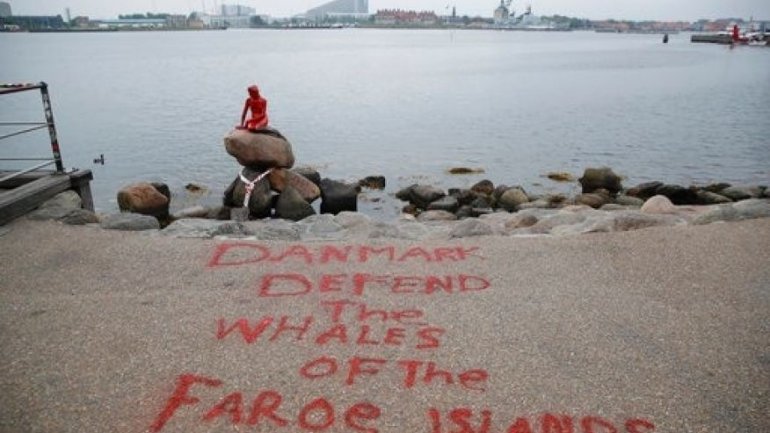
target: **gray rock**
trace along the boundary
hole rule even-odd
[[[614,195],[618,193],[622,188],[620,176],[614,173],[611,168],[604,167],[602,168],[586,168],[583,175],[579,180],[582,187],[582,194],[591,193],[598,189],[605,189]]]
[[[621,211],[623,212],[614,213],[612,217],[612,231],[627,231],[659,226],[669,226],[674,225],[679,221],[676,217],[665,215],[655,215],[647,214],[636,211]]]
[[[375,239],[382,238],[400,238],[400,232],[398,228],[394,225],[381,222],[377,222],[369,233],[369,238]]]
[[[358,192],[354,186],[330,179],[324,178],[320,185],[322,202],[320,208],[321,213],[332,214],[337,214],[344,211],[357,211],[357,198]]]
[[[702,188],[702,190],[719,194],[721,194],[721,191],[729,187],[731,187],[731,184],[727,183],[712,183]]]
[[[293,167],[291,171],[304,177],[314,183],[316,185],[320,187],[321,177],[319,172],[313,168],[309,167]]]
[[[758,187],[744,187],[732,186],[722,190],[719,194],[729,198],[734,201],[746,200],[747,199],[760,197],[762,192]]]
[[[200,205],[196,205],[191,207],[190,207],[177,211],[172,214],[172,219],[195,218],[208,218],[210,213],[211,213],[211,209]]]
[[[707,205],[728,203],[732,202],[732,200],[720,194],[715,193],[705,190],[698,190],[697,193],[697,198],[698,204]]]
[[[507,190],[501,195],[498,201],[498,206],[504,209],[509,212],[514,212],[518,210],[520,205],[529,202],[529,198],[523,190],[519,188],[514,187]]]
[[[268,179],[264,176],[260,181],[255,183],[248,203],[249,217],[255,219],[264,218],[270,216],[272,203],[272,196]],[[224,198],[223,205],[235,208],[243,207],[246,194],[246,185],[238,175],[224,192]],[[243,176],[250,181],[255,180],[262,172],[246,167],[242,171]]]
[[[286,186],[282,193],[279,196],[275,206],[275,217],[294,221],[298,221],[315,214],[315,210],[313,208],[300,194],[297,190],[290,186]]]
[[[395,196],[400,200],[409,202],[411,199],[412,192],[414,188],[418,186],[417,184],[413,184],[411,185],[401,189],[397,192],[396,192]]]
[[[737,212],[740,219],[750,219],[770,217],[770,201],[763,199],[748,199],[731,205]]]
[[[429,204],[445,196],[444,191],[436,187],[429,185],[417,185],[411,189],[409,201],[418,207],[426,210]]]
[[[104,229],[131,231],[156,230],[160,230],[160,224],[158,220],[152,216],[134,213],[120,213],[108,215],[101,219],[100,226]]]
[[[535,215],[526,213],[518,213],[511,219],[505,222],[504,226],[506,230],[513,230],[517,229],[530,227],[534,225],[538,222],[538,218]]]
[[[549,201],[545,198],[541,198],[536,200],[521,204],[517,207],[519,211],[530,209],[546,209],[554,207],[553,203]]]
[[[420,214],[417,218],[417,220],[422,222],[431,221],[450,221],[458,219],[454,214],[446,211],[440,210],[430,210]]]
[[[637,197],[622,194],[617,196],[614,200],[616,204],[623,206],[641,207],[644,203],[644,200],[638,197]]]
[[[533,233],[548,233],[554,228],[560,226],[570,226],[582,223],[588,218],[589,214],[586,212],[581,212],[563,211],[539,219],[535,224],[530,227]]]
[[[654,181],[652,182],[648,182],[642,183],[626,191],[626,194],[629,196],[636,197],[646,201],[648,199],[656,195],[656,191],[664,184],[662,182]]]
[[[665,196],[661,195],[657,195],[650,198],[645,202],[641,208],[641,212],[651,214],[659,214],[672,213],[676,212],[676,208],[672,202]]]
[[[295,241],[301,240],[301,229],[298,224],[287,220],[276,219],[265,222],[253,221],[242,223],[246,227],[248,233],[260,240]]]
[[[666,184],[659,187],[656,191],[656,195],[662,195],[667,197],[674,205],[687,205],[696,204],[698,201],[697,191],[693,188],[687,188],[677,185]]]
[[[99,217],[94,213],[85,209],[71,209],[69,213],[58,219],[62,223],[70,225],[82,225],[94,223],[99,223]]]
[[[720,221],[733,221],[739,219],[739,213],[733,206],[729,204],[721,205],[704,213],[699,215],[692,220],[691,224],[696,225],[702,225]]]
[[[493,214],[495,212],[493,208],[489,207],[471,207],[471,213],[473,217],[479,217],[485,215]]]
[[[472,207],[467,205],[464,205],[459,208],[455,213],[455,214],[459,220],[460,219],[469,218],[474,216]]]
[[[162,234],[181,238],[212,238],[216,236],[245,236],[249,234],[246,228],[240,223],[232,221],[223,221],[195,218],[183,218],[173,222],[161,231]]]
[[[596,193],[585,193],[579,195],[575,197],[575,203],[585,205],[595,209],[597,209],[609,202],[610,198],[604,194]]]
[[[364,214],[356,212],[350,212],[346,211],[335,215],[334,220],[335,222],[344,228],[350,228],[357,227],[371,223],[371,218]]]
[[[323,214],[319,215],[314,215],[306,218],[300,222],[300,226],[304,227],[308,238],[333,239],[341,238],[345,233],[345,228],[335,221],[335,216],[328,214]]]
[[[619,204],[613,203],[609,203],[602,205],[599,209],[599,210],[606,211],[617,211],[626,210],[630,207],[628,206],[624,206]]]
[[[358,184],[362,187],[372,189],[376,189],[381,190],[385,188],[386,184],[386,180],[384,176],[380,175],[372,175],[359,180]]]
[[[68,190],[58,194],[41,204],[39,208],[41,209],[59,207],[57,208],[78,209],[82,208],[82,199],[74,190]]]
[[[487,224],[477,219],[467,219],[458,223],[450,232],[449,237],[452,238],[462,238],[469,237],[490,235],[494,234],[493,229]]]
[[[493,182],[487,179],[485,179],[478,182],[471,187],[471,191],[476,193],[481,194],[488,196],[492,195],[495,189]]]
[[[478,196],[469,204],[473,208],[492,208],[492,205],[491,198],[486,196]]]
[[[455,197],[451,196],[445,196],[429,204],[427,208],[429,210],[442,210],[453,213],[459,209],[459,205],[458,201]]]
[[[50,207],[42,207],[28,214],[27,217],[32,220],[58,220],[65,217],[68,214],[74,210],[74,208],[54,206]]]
[[[470,205],[477,197],[477,194],[468,189],[460,189],[454,188],[449,190],[449,195],[456,198],[460,206]]]

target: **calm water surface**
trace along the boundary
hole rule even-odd
[[[215,202],[240,167],[224,150],[221,137],[238,122],[247,85],[258,83],[269,102],[270,121],[292,141],[298,165],[313,165],[329,178],[355,179],[375,173],[387,176],[389,193],[414,182],[434,183],[443,187],[468,186],[483,178],[532,190],[574,192],[576,186],[553,183],[542,176],[552,170],[580,174],[585,167],[608,165],[627,177],[626,186],[651,179],[686,184],[720,180],[738,183],[770,183],[770,49],[690,43],[688,34],[673,35],[669,44],[661,44],[661,35],[620,35],[585,32],[545,33],[480,31],[347,29],[307,31],[254,30],[199,32],[154,32],[87,34],[0,34],[0,82],[45,81],[50,85],[65,166],[94,170],[93,190],[98,211],[116,210],[115,193],[121,186],[139,180],[165,180],[176,192],[192,181],[211,187],[210,201]],[[22,94],[0,99],[0,121],[41,119],[38,95]],[[2,152],[46,155],[45,133],[36,136],[0,142]],[[445,170],[456,166],[483,167],[484,175],[450,176]],[[363,203],[363,208],[388,214],[396,211],[395,202]],[[91,160],[104,153],[107,165],[97,167]]]

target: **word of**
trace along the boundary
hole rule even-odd
[[[403,346],[409,344],[418,349],[434,349],[440,346],[440,337],[446,332],[443,328],[424,326],[417,329],[410,329],[399,327],[391,327],[381,331],[373,330],[369,325],[351,326],[339,323],[328,328],[314,329],[310,341],[319,346],[324,346],[331,343],[344,344],[354,344],[360,346]],[[252,344],[259,341],[260,337],[266,333],[271,336],[261,339],[269,342],[286,341],[282,336],[294,337],[294,341],[303,341],[308,334],[315,321],[314,316],[307,316],[299,323],[290,322],[289,316],[283,316],[277,321],[271,316],[263,316],[259,321],[251,322],[245,318],[239,318],[229,325],[223,317],[217,320],[216,339],[222,340],[232,333],[237,332],[245,343]]]
[[[204,412],[201,419],[204,422],[212,422],[221,418],[233,425],[245,424],[250,426],[267,425],[271,428],[295,425],[304,430],[313,431],[324,431],[338,422],[355,431],[367,433],[378,433],[377,429],[370,425],[382,415],[379,407],[364,401],[352,405],[343,412],[342,420],[337,421],[335,407],[325,398],[316,398],[304,405],[295,417],[290,420],[280,409],[283,397],[278,391],[266,390],[257,394],[249,407],[245,407],[243,393],[238,391],[227,394],[217,403]],[[196,385],[219,389],[223,384],[222,380],[191,374],[183,374],[177,377],[175,391],[168,399],[164,408],[148,429],[154,433],[160,432],[182,406],[194,406],[200,403],[200,398],[191,395],[191,388]]]
[[[465,261],[472,257],[477,259],[484,260],[482,256],[475,254],[480,249],[476,247],[443,247],[431,248],[413,247],[406,249],[399,249],[393,246],[376,247],[372,246],[342,246],[324,245],[309,247],[298,245],[283,247],[271,246],[254,243],[237,242],[220,244],[215,249],[214,253],[208,263],[208,267],[237,266],[264,263],[298,262],[303,264],[356,263],[365,263],[373,261],[382,261],[398,263],[415,262],[436,262],[436,263]]]
[[[447,385],[459,385],[465,389],[485,392],[483,385],[488,380],[488,374],[485,370],[477,369],[468,370],[455,374],[449,371],[439,369],[434,362],[427,362],[416,360],[410,360],[392,361],[380,358],[370,358],[352,357],[347,363],[344,384],[350,386],[355,385],[357,377],[364,375],[377,375],[383,367],[395,365],[402,370],[403,380],[399,384],[406,389],[411,389],[417,384],[430,385],[433,381],[442,382]],[[309,379],[316,379],[334,376],[340,367],[336,359],[329,357],[320,357],[305,364],[300,370],[300,376]]]
[[[489,281],[482,277],[462,274],[458,275],[436,276],[406,276],[374,275],[362,273],[348,274],[323,274],[314,281],[304,275],[295,273],[285,274],[266,274],[262,276],[259,285],[258,292],[260,297],[276,297],[305,295],[315,290],[321,293],[333,293],[348,291],[357,296],[362,296],[367,289],[374,290],[378,289],[395,294],[421,294],[430,295],[437,292],[451,294],[482,291],[490,287]]]
[[[577,419],[570,416],[545,413],[540,417],[539,424],[540,429],[533,429],[538,423],[532,422],[527,418],[523,417],[516,418],[504,431],[508,433],[647,433],[653,433],[656,426],[647,420],[635,418],[627,419],[619,428],[608,420],[594,416],[587,416]],[[480,420],[474,420],[475,416],[472,410],[468,408],[457,408],[449,411],[446,417],[456,429],[450,430],[443,430],[441,411],[431,407],[427,414],[431,424],[431,433],[442,433],[451,431],[453,433],[487,433],[500,431],[493,428],[492,412],[488,410],[482,410],[480,414]]]

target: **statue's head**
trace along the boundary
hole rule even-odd
[[[254,98],[259,98],[260,96],[258,86],[254,85],[252,85],[247,89],[250,96]]]

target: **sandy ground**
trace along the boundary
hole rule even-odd
[[[487,237],[440,243],[379,240],[368,243],[327,242],[293,243],[181,239],[20,220],[0,229],[0,432],[327,432],[524,433],[769,432],[770,423],[770,219],[697,226],[684,226],[554,239]]]

